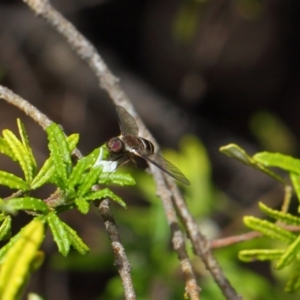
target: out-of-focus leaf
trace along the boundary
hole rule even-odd
[[[244,224],[248,227],[263,234],[268,237],[281,240],[289,244],[293,242],[297,237],[297,236],[289,231],[282,228],[281,228],[273,223],[270,222],[265,220],[261,220],[257,218],[251,216],[247,216],[243,218]]]
[[[289,264],[294,260],[295,260],[300,249],[300,234],[291,245],[287,248],[285,252],[278,261],[276,265],[276,269],[278,269],[278,270],[283,268]]]
[[[300,177],[299,175],[294,173],[290,173],[291,183],[292,181],[293,186],[299,202],[300,202]],[[300,207],[299,205],[298,211],[300,211]]]
[[[295,151],[297,143],[296,139],[286,124],[279,117],[274,114],[267,111],[259,111],[254,113],[250,120],[250,127],[252,131],[253,135],[255,135],[259,141],[263,149],[267,149],[269,151],[277,151],[282,153],[286,153],[290,154]],[[251,5],[255,2],[257,3],[260,1],[247,0]]]
[[[37,253],[39,247],[44,238],[44,225],[42,221],[38,220],[34,220],[22,229],[18,237],[5,255],[5,260],[1,266],[0,277],[0,299],[11,300],[19,299],[21,292],[24,287],[30,272],[31,265]]]
[[[255,156],[251,157],[246,153],[247,152],[238,146],[238,145],[234,144],[230,144],[220,148],[220,152],[221,152],[230,157],[234,158],[243,163],[254,168],[263,172],[281,183],[285,185],[285,180],[278,175],[268,169],[264,167],[260,161],[256,159],[257,157],[257,153]]]
[[[296,226],[300,226],[300,218],[299,218],[288,213],[283,212],[275,210],[272,209],[268,207],[261,202],[259,204],[259,208],[266,214],[271,217],[277,220],[279,220],[287,224],[296,225]]]
[[[6,239],[10,233],[11,227],[11,218],[10,216],[6,216],[2,223],[0,227],[0,241]]]
[[[3,261],[4,261],[6,253],[7,253],[9,249],[10,249],[17,239],[19,239],[20,232],[18,233],[10,239],[8,243],[0,249],[0,263],[1,265]]]
[[[290,156],[279,153],[263,152],[261,152],[254,155],[253,158],[257,161],[265,166],[270,167],[277,167],[289,172],[292,172],[296,174],[300,175],[300,160],[294,158]]]
[[[247,262],[257,261],[257,260],[261,261],[270,260],[279,259],[284,252],[286,250],[276,249],[256,249],[252,250],[243,250],[239,252],[238,256],[240,260]]]
[[[286,284],[285,288],[285,292],[288,293],[292,293],[296,291],[300,288],[300,262],[298,261],[296,261],[288,281]]]

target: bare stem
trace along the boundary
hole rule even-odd
[[[129,261],[126,255],[125,249],[120,240],[120,236],[113,216],[110,209],[110,203],[108,199],[104,199],[106,200],[101,201],[99,205],[99,210],[104,222],[106,230],[107,231],[111,241],[111,244],[115,258],[115,264],[118,268],[119,273],[123,283],[125,295],[125,300],[135,300],[136,298],[135,292],[133,286],[130,271],[131,273],[131,266]]]
[[[177,185],[169,177],[165,177],[170,187],[175,205],[184,225],[185,225],[193,246],[195,254],[199,256],[203,261],[206,267],[211,274],[222,291],[224,296],[228,299],[233,300],[241,300],[242,298],[235,290],[225,276],[220,266],[215,258],[212,253],[210,241],[201,233],[196,223],[190,213],[183,198],[178,189]]]
[[[0,98],[4,100],[10,104],[15,106],[25,113],[44,129],[49,126],[52,122],[50,119],[27,101],[7,88],[1,85],[0,86]]]
[[[257,238],[261,237],[264,235],[259,232],[255,231],[251,231],[243,234],[218,239],[214,240],[211,241],[211,248],[214,249],[223,247],[227,247],[231,245],[251,240]],[[300,227],[298,226],[290,225],[281,226],[281,227],[291,232],[298,232],[300,231]]]

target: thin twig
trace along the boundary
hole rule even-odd
[[[130,273],[131,271],[131,266],[129,261],[126,255],[124,247],[121,242],[119,232],[113,216],[110,209],[110,201],[107,199],[104,200],[99,203],[99,210],[104,222],[107,233],[108,232],[111,242],[112,247],[115,257],[115,265],[117,266],[123,283],[125,295],[125,299],[132,300],[136,299],[135,291],[134,290]]]
[[[108,93],[115,104],[125,107],[135,118],[139,127],[141,135],[145,138],[150,139],[157,148],[157,144],[152,136],[136,113],[131,103],[119,85],[118,80],[111,72],[95,49],[88,40],[79,33],[73,25],[68,22],[65,18],[53,8],[47,0],[22,0],[40,16],[44,19],[62,35],[64,36],[71,47],[92,69],[99,81],[100,86]],[[227,299],[241,299],[237,294],[225,277],[211,253],[209,244],[199,231],[193,220],[188,213],[189,218],[182,218],[186,223],[187,228],[191,238],[196,253],[204,259],[207,267],[219,285]],[[172,204],[171,200],[174,195],[172,195],[163,180],[159,180],[162,175],[161,171],[151,166],[151,171],[155,178],[157,185],[157,193],[164,201],[169,202],[167,206],[166,213],[169,224],[174,224],[174,219],[168,215],[168,209]],[[174,237],[177,230],[172,231],[174,239],[180,238],[180,244],[185,245],[182,234]],[[181,246],[177,250],[177,254],[181,259],[182,255]],[[195,277],[191,267],[189,271],[194,283]],[[195,294],[200,289],[194,288]],[[181,262],[181,266],[186,265]],[[184,274],[187,270],[183,269]],[[189,267],[191,262],[186,258],[189,262]]]
[[[186,284],[185,291],[189,296],[191,300],[199,300],[199,294],[201,290],[197,283],[190,260],[187,253],[183,235],[178,223],[178,221],[174,207],[171,200],[171,195],[169,191],[165,189],[165,183],[163,177],[158,173],[154,174],[157,187],[157,194],[162,201],[169,225],[171,230],[173,246],[178,256],[183,273],[185,278]]]
[[[25,113],[44,129],[49,126],[52,122],[50,119],[27,101],[7,88],[1,85],[0,86],[0,98],[4,100],[10,104],[15,106]]]
[[[45,130],[53,121],[40,111],[34,106],[20,96],[16,94],[12,91],[6,87],[0,85],[0,99],[4,100],[8,103],[16,107],[22,111],[26,114],[40,126]],[[82,156],[81,152],[77,149],[76,148],[73,152],[78,158],[82,157]]]
[[[165,177],[168,183],[173,196],[174,202],[177,208],[178,213],[180,216],[185,226],[192,243],[196,255],[200,256],[204,263],[206,267],[210,272],[226,298],[232,300],[241,300],[242,298],[235,290],[225,276],[220,266],[215,258],[212,253],[210,241],[201,233],[196,223],[190,213],[182,196],[179,191],[177,185],[169,177]]]
[[[214,249],[218,248],[227,247],[231,245],[251,240],[257,238],[261,237],[264,235],[259,232],[255,231],[251,231],[243,234],[218,239],[214,240],[211,241],[211,248]],[[282,228],[291,232],[298,232],[300,231],[300,227],[299,226],[291,225],[286,225],[284,226],[279,226],[282,227]]]

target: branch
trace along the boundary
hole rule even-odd
[[[217,248],[226,247],[235,244],[251,240],[256,238],[263,237],[263,236],[264,235],[259,232],[255,231],[252,231],[247,233],[234,236],[227,237],[214,240],[211,241],[211,248],[215,249]],[[299,226],[291,225],[288,225],[284,226],[280,226],[283,228],[290,231],[291,232],[298,232],[300,231],[300,227]]]
[[[134,116],[140,129],[141,136],[152,141],[158,150],[158,145],[139,117],[136,113],[130,101],[121,88],[116,77],[114,77],[99,54],[89,41],[77,31],[75,27],[70,23],[58,12],[53,8],[47,0],[22,0],[36,13],[44,19],[58,32],[63,36],[80,58],[84,60],[91,68],[99,81],[100,87],[104,89],[109,95],[114,104],[122,106],[128,110],[130,114]],[[186,253],[185,244],[182,233],[179,229],[172,204],[172,199],[182,199],[182,197],[175,188],[170,191],[168,186],[164,183],[162,172],[157,168],[150,166],[151,171],[156,181],[157,187],[157,193],[161,198],[164,205],[167,218],[170,225],[173,236],[173,243],[178,256],[180,258],[183,274],[188,268],[188,275],[186,278],[186,289],[192,299],[197,299],[195,296],[199,297],[199,288],[196,283],[195,276],[192,269],[190,261]],[[184,221],[196,252],[204,261],[207,267],[223,292],[224,296],[228,299],[241,299],[237,294],[225,277],[216,261],[212,255],[210,249],[210,244],[199,231],[196,224],[185,207],[185,213],[186,217],[181,216]],[[181,201],[175,200],[177,207],[182,206]],[[174,181],[168,177],[168,182],[175,186]]]
[[[115,258],[115,264],[118,268],[124,287],[125,297],[126,300],[135,300],[136,298],[135,291],[134,291],[130,273],[131,269],[130,263],[126,255],[124,247],[120,241],[120,236],[113,216],[110,209],[110,203],[108,199],[104,199],[106,200],[101,201],[99,205],[99,210],[104,222],[106,230],[108,233],[110,238],[113,251]]]
[[[242,298],[235,290],[225,276],[220,266],[217,261],[214,257],[211,250],[211,243],[207,239],[200,231],[196,223],[190,213],[182,196],[179,191],[177,186],[169,177],[165,177],[168,183],[173,196],[173,199],[179,214],[191,240],[195,254],[199,256],[203,261],[206,267],[211,274],[222,291],[226,299],[235,300],[241,300]]]
[[[50,119],[27,101],[7,88],[1,85],[0,86],[0,98],[4,100],[10,104],[17,107],[31,118],[44,129],[49,126],[52,122]]]
[[[186,284],[185,289],[191,300],[195,300],[199,299],[199,294],[201,290],[197,283],[192,267],[190,260],[187,253],[183,235],[181,230],[179,226],[175,210],[171,199],[171,195],[165,187],[165,183],[163,177],[158,173],[154,173],[154,177],[156,182],[157,188],[157,194],[161,199],[164,206],[165,213],[171,230],[173,246],[175,250],[180,261],[181,268],[185,278]]]

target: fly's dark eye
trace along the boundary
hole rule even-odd
[[[123,142],[118,138],[113,138],[109,140],[107,145],[108,145],[109,150],[114,153],[118,153],[122,151],[123,149]]]

